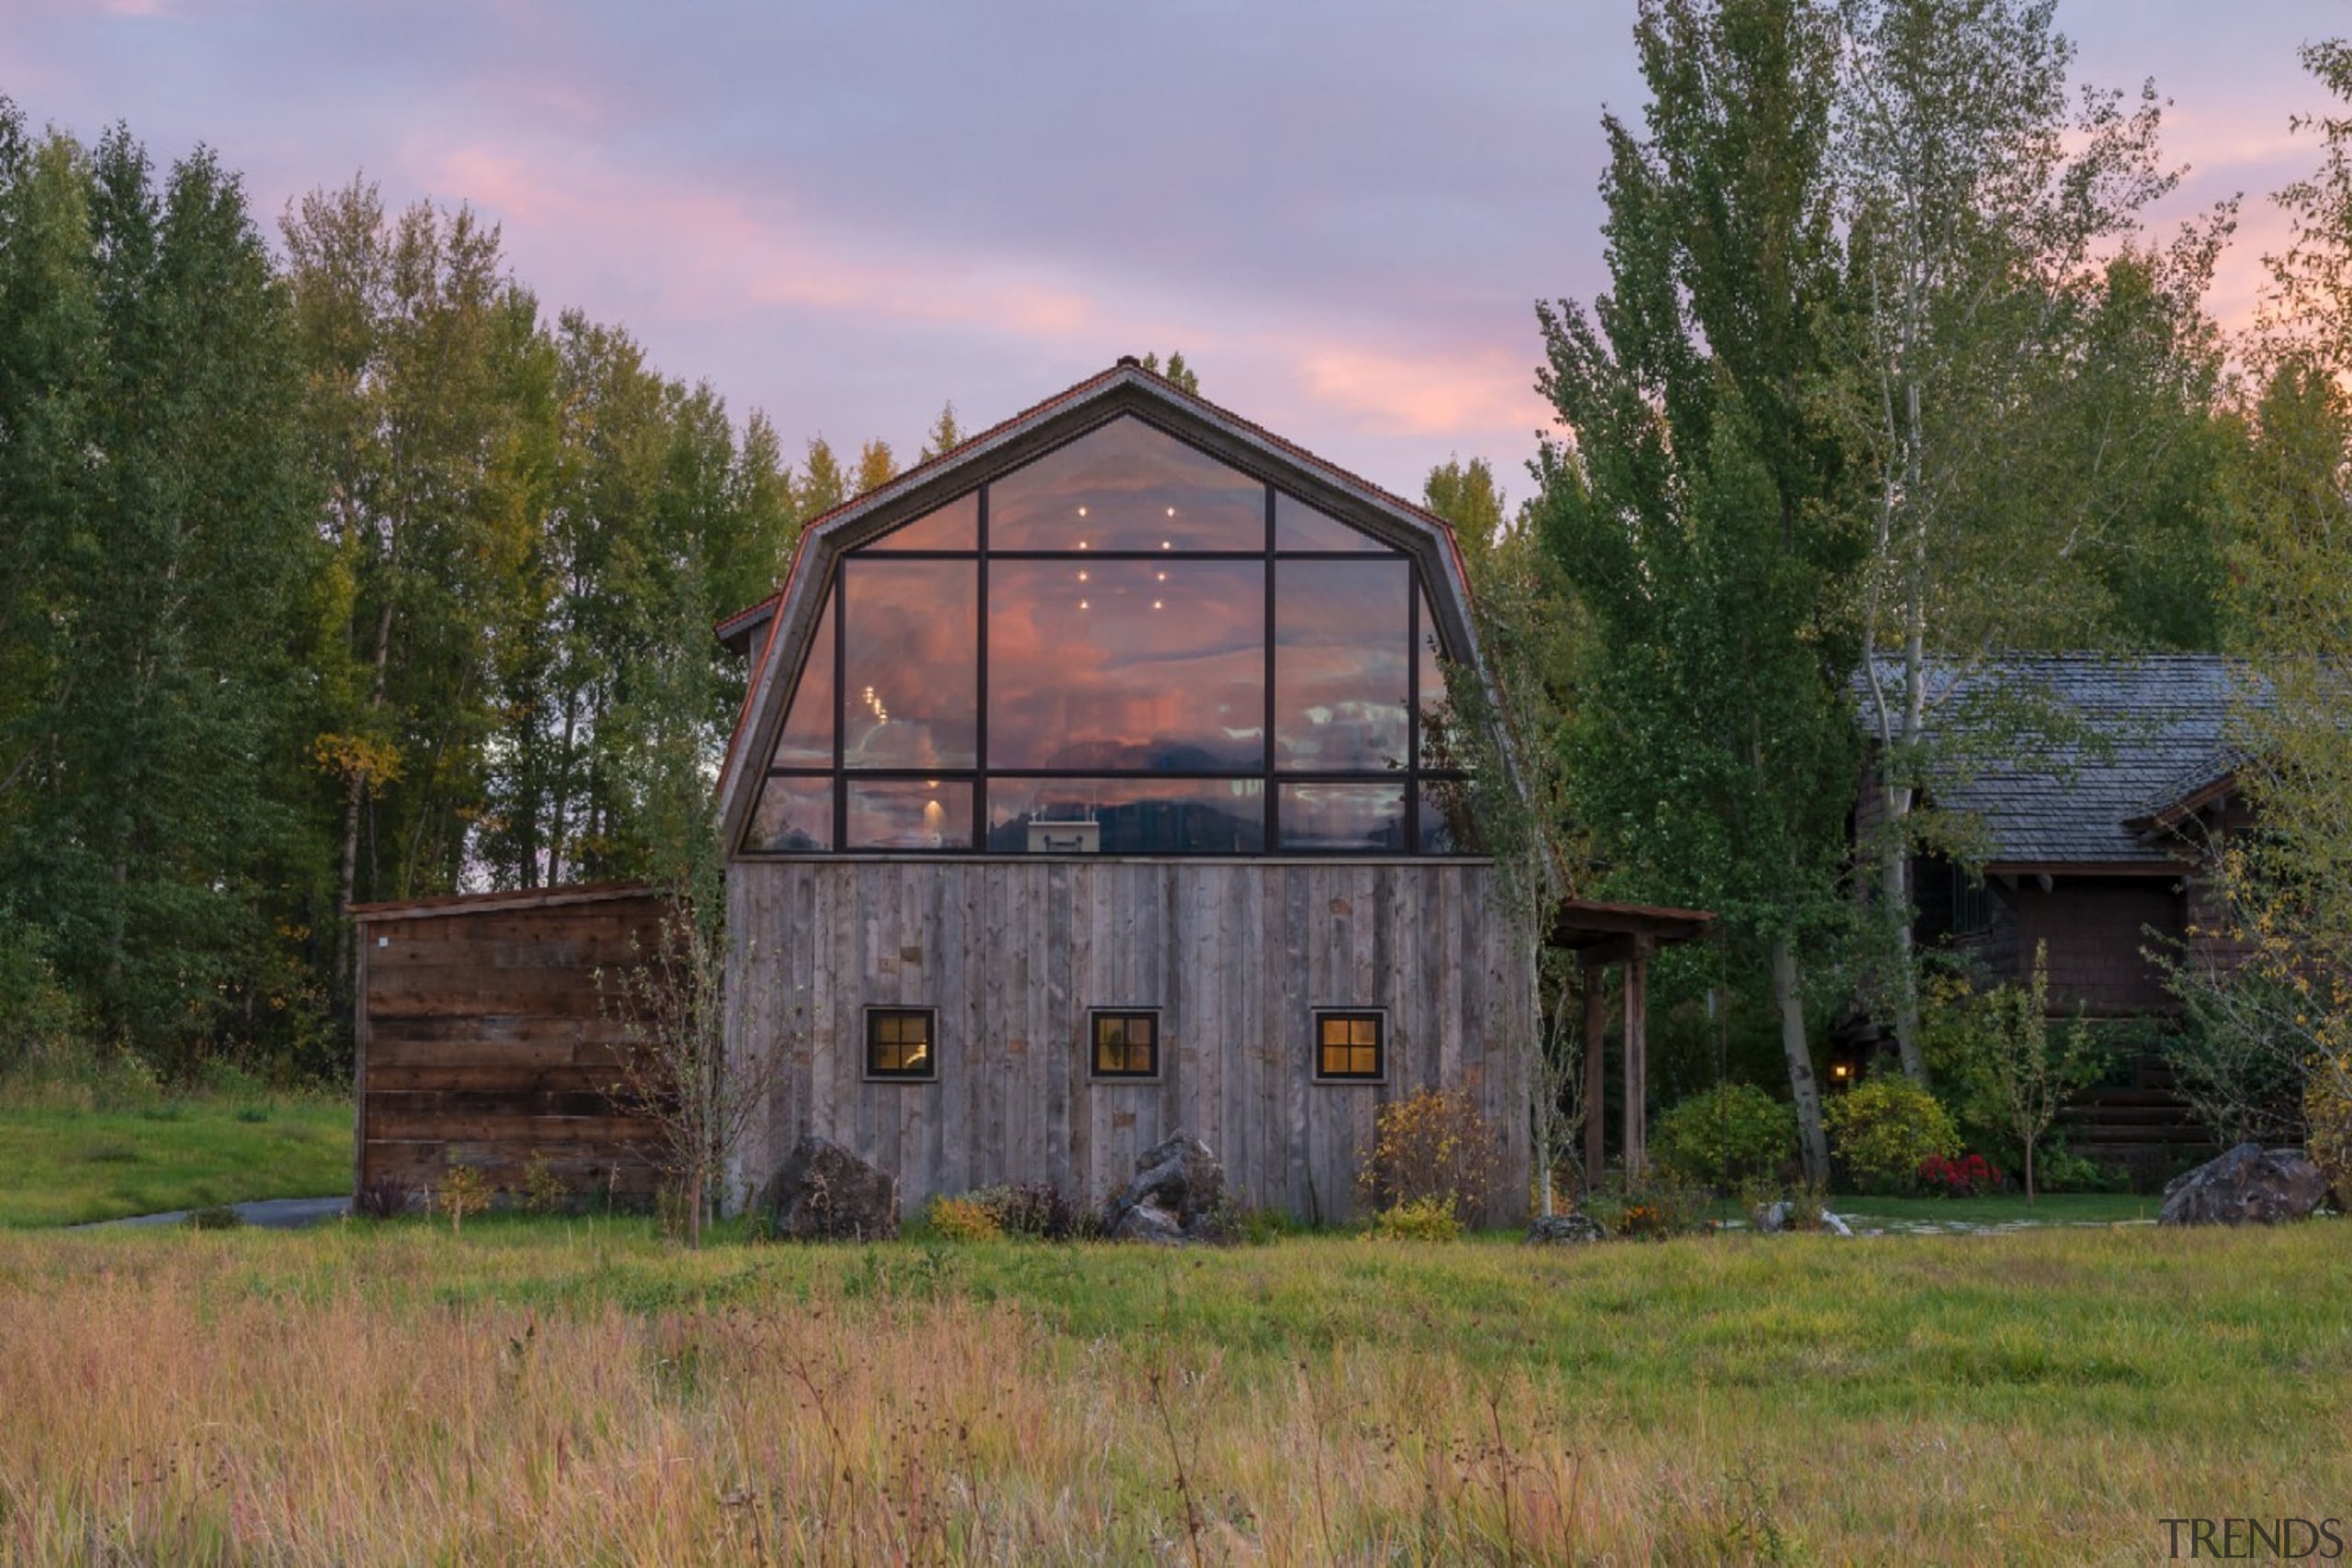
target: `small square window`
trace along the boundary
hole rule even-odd
[[[1316,1044],[1316,1075],[1319,1079],[1343,1081],[1377,1081],[1385,1077],[1385,1017],[1382,1013],[1364,1011],[1327,1011],[1315,1013]]]
[[[1152,1010],[1099,1010],[1092,1013],[1091,1072],[1096,1078],[1155,1078],[1159,1074],[1159,1014]]]
[[[871,1077],[899,1079],[932,1079],[937,1076],[934,1009],[870,1009],[866,1015],[866,1073]]]

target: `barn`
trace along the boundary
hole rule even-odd
[[[1043,1182],[1092,1199],[1132,1175],[1137,1155],[1177,1129],[1206,1140],[1247,1200],[1315,1220],[1348,1217],[1356,1160],[1380,1105],[1429,1085],[1467,1089],[1503,1132],[1494,1217],[1522,1213],[1530,1169],[1525,1053],[1534,1038],[1535,938],[1502,910],[1496,864],[1477,852],[1451,683],[1481,678],[1461,558],[1444,522],[1126,360],[810,524],[781,592],[719,628],[752,661],[748,695],[719,779],[728,865],[731,1050],[780,1067],[736,1177],[753,1181],[804,1134],[822,1134],[898,1177],[905,1203],[999,1183]]]

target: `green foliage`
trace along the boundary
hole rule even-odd
[[[1726,1084],[1679,1101],[1660,1117],[1650,1136],[1651,1154],[1661,1171],[1688,1185],[1722,1187],[1748,1179],[1772,1176],[1797,1153],[1797,1133],[1794,1111],[1750,1084]]]
[[[1186,363],[1181,352],[1171,352],[1163,368],[1157,353],[1147,353],[1140,361],[1143,370],[1160,376],[1182,390],[1196,395],[1200,392],[1197,374]]]
[[[1861,541],[1839,515],[1841,458],[1807,389],[1827,369],[1819,318],[1842,307],[1827,164],[1838,50],[1829,14],[1804,0],[1733,0],[1722,5],[1646,4],[1635,33],[1651,96],[1645,138],[1607,116],[1611,291],[1587,310],[1572,302],[1541,308],[1548,362],[1539,379],[1568,434],[1543,447],[1538,535],[1591,625],[1575,674],[1579,698],[1561,741],[1574,801],[1629,896],[1718,910],[1743,953],[1768,954],[1808,1168],[1824,1163],[1798,953],[1843,925],[1849,907],[1839,889],[1847,807],[1860,764],[1847,685],[1860,653],[1847,610]]]
[[[2030,980],[2024,985],[2007,984],[1978,996],[1962,986],[1945,991],[1937,1033],[1942,1056],[1937,1069],[1954,1093],[1962,1123],[1997,1138],[1996,1153],[2020,1173],[2030,1202],[2039,1189],[2042,1143],[2061,1108],[2098,1077],[2110,1052],[2083,1020],[2054,1034],[2049,1021],[2047,943],[2038,946]],[[2084,1171],[2068,1169],[2076,1181],[2088,1179]]]
[[[554,1214],[568,1212],[571,1206],[571,1195],[544,1153],[535,1155],[526,1165],[522,1206],[525,1212],[535,1214]]]
[[[77,1032],[77,1009],[45,956],[42,931],[31,922],[17,919],[5,906],[0,906],[0,1079],[32,1066],[55,1060],[70,1049]]]
[[[919,461],[928,462],[943,456],[963,443],[967,437],[958,422],[952,400],[944,405],[919,455]]]
[[[1610,1236],[1658,1240],[1697,1234],[1707,1228],[1707,1197],[1703,1190],[1657,1175],[1630,1190],[1605,1190],[1588,1194],[1579,1201],[1578,1211],[1597,1222]]]
[[[1934,1156],[1950,1156],[1961,1151],[1961,1139],[1949,1113],[1932,1094],[1901,1077],[1875,1076],[1828,1103],[1825,1115],[1833,1150],[1850,1179],[1863,1190],[1900,1193],[1913,1189],[1919,1163]]]
[[[232,1207],[221,1204],[214,1204],[193,1209],[187,1214],[185,1223],[192,1231],[230,1230],[243,1227],[245,1222],[242,1214]]]
[[[317,584],[328,560],[311,524],[315,486],[299,460],[300,373],[286,300],[236,179],[201,150],[158,176],[140,144],[118,128],[89,149],[59,133],[30,139],[13,106],[0,107],[0,880],[36,953],[75,1011],[93,1032],[179,1071],[224,1037],[263,1049],[284,1045],[319,1009],[305,968],[324,856],[322,837],[306,815]]]
[[[1370,1233],[1378,1239],[1387,1241],[1424,1241],[1445,1242],[1458,1240],[1464,1228],[1453,1203],[1442,1196],[1430,1196],[1396,1202],[1374,1213]]]

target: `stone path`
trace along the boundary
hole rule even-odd
[[[248,1225],[268,1229],[298,1229],[342,1216],[349,1211],[349,1196],[335,1196],[253,1201],[227,1205]],[[164,1226],[185,1224],[190,1211],[177,1210],[108,1221],[96,1222],[66,1227],[74,1230]]]

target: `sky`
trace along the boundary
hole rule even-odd
[[[1600,197],[1603,109],[1637,118],[1644,97],[1631,42],[1633,0],[900,0],[624,4],[612,0],[6,0],[0,6],[0,91],[30,118],[88,139],[123,120],[163,164],[204,142],[238,172],[272,233],[288,199],[365,175],[392,205],[465,202],[500,226],[512,268],[543,303],[628,327],[665,375],[711,383],[737,414],[764,409],[792,450],[820,433],[842,450],[880,436],[910,460],[945,400],[968,431],[998,421],[1131,353],[1182,351],[1210,398],[1393,490],[1416,496],[1432,463],[1485,456],[1515,497],[1549,411],[1535,392],[1538,299],[1589,299],[1605,284]],[[2314,165],[2316,137],[2288,123],[2327,104],[2295,58],[2301,42],[2352,30],[2340,0],[2060,0],[2082,82],[2136,89],[2149,77],[2169,100],[2165,155],[2189,172],[2155,216],[2166,225],[2242,192],[2242,223],[2210,303],[2226,325],[2251,314],[2264,253],[2284,235],[2268,194]]]

